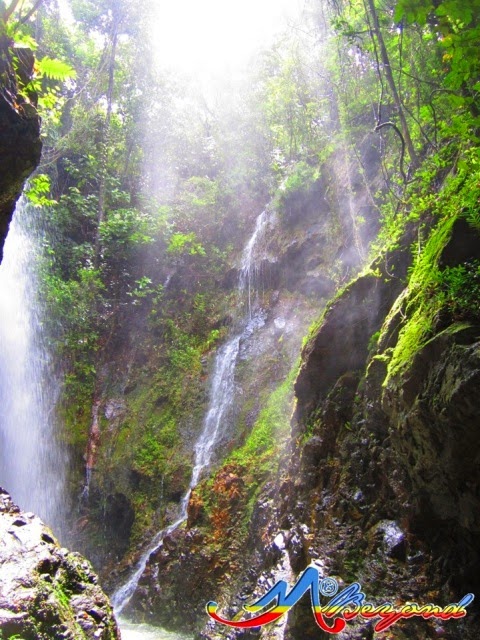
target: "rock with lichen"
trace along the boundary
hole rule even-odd
[[[85,639],[120,640],[120,635],[109,600],[102,590],[89,562],[77,553],[73,553],[60,546],[52,533],[36,515],[23,512],[13,503],[8,493],[0,488],[0,638],[20,637],[24,640],[81,640]]]

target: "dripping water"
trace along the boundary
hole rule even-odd
[[[263,258],[263,251],[259,251],[258,245],[264,238],[265,231],[272,218],[264,211],[258,216],[254,231],[243,251],[238,287],[241,296],[248,291],[248,320],[219,350],[215,358],[207,412],[204,419],[203,428],[194,448],[194,465],[189,487],[180,504],[179,517],[174,523],[158,532],[138,562],[132,575],[127,582],[114,593],[111,600],[116,614],[120,614],[131,598],[146,567],[149,557],[162,546],[163,539],[184,523],[187,517],[187,507],[193,489],[200,480],[202,472],[209,467],[217,443],[229,422],[229,414],[233,406],[235,391],[235,369],[242,338],[249,337],[259,323],[252,313],[252,294],[256,283],[257,271],[255,265],[259,255]]]
[[[63,527],[63,510],[65,458],[56,438],[55,411],[60,384],[54,373],[52,360],[42,327],[44,308],[39,298],[38,265],[42,232],[38,225],[38,210],[34,210],[21,201],[18,205],[5,244],[3,261],[0,268],[0,485],[10,492],[14,500],[22,509],[35,512],[61,536]]]
[[[99,419],[99,413],[100,405],[98,401],[95,401],[92,410],[92,417],[87,447],[85,473],[85,480],[82,492],[80,498],[80,502],[87,502],[90,494],[90,486],[92,478],[92,474],[95,467],[96,459],[96,452],[100,436]]]
[[[246,245],[242,254],[239,281],[239,293],[245,295],[246,299],[249,319],[253,319],[253,296],[258,290],[263,260],[267,258],[266,248],[267,244],[267,230],[274,221],[274,213],[267,210],[265,210],[257,217],[254,231]]]

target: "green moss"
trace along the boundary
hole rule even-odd
[[[144,475],[150,477],[154,477],[165,473],[169,450],[173,449],[179,445],[180,438],[177,427],[176,421],[170,410],[168,409],[162,412],[156,412],[148,418],[139,443],[135,453],[134,462],[135,467]]]
[[[72,635],[79,640],[87,637],[75,618],[74,612],[70,606],[70,599],[72,594],[66,588],[62,580],[53,582],[47,581],[41,578],[36,588],[36,596],[33,602],[29,613],[34,624],[38,638],[44,638],[51,637],[52,630],[63,628],[68,628]]]
[[[418,255],[411,272],[408,287],[409,294],[406,309],[408,320],[401,330],[388,367],[387,383],[389,378],[402,372],[409,364],[415,354],[433,334],[436,319],[443,304],[443,297],[439,291],[438,282],[438,263],[441,252],[450,236],[454,219],[452,218],[441,221],[430,237],[423,250]]]
[[[62,436],[66,443],[82,449],[86,447],[91,420],[94,383],[92,375],[84,376],[78,375],[78,371],[65,375],[62,401],[58,409],[60,421],[65,426],[62,430]]]
[[[455,189],[445,189],[437,199],[436,208],[441,214],[440,220],[423,247],[418,245],[414,245],[415,257],[408,283],[407,297],[403,300],[405,321],[400,333],[389,364],[387,377],[384,384],[386,385],[391,377],[402,373],[410,364],[414,356],[435,334],[441,312],[446,311],[451,319],[467,317],[473,313],[478,315],[478,298],[480,291],[480,269],[477,263],[442,269],[439,264],[440,257],[451,236],[453,224],[466,211],[464,206],[472,197],[472,189],[478,199],[480,189],[478,179],[478,173],[473,173],[470,178],[454,183]]]
[[[213,549],[225,560],[231,562],[233,557],[242,549],[249,532],[253,510],[266,483],[277,472],[285,439],[290,430],[290,416],[293,404],[293,383],[298,372],[298,361],[286,378],[269,396],[244,444],[228,456],[220,468],[196,487],[195,493],[202,505],[205,516],[202,523],[208,545]],[[228,478],[236,477],[240,479],[237,484],[228,482]],[[234,527],[235,533],[234,539],[229,537],[229,532]]]
[[[227,463],[233,462],[245,466],[256,465],[268,459],[271,464],[273,452],[279,449],[279,444],[282,438],[288,432],[293,399],[293,383],[298,372],[298,361],[283,383],[272,392],[265,406],[260,413],[251,432],[242,447],[233,452],[227,459]]]
[[[368,349],[369,353],[373,352],[376,350],[379,340],[381,333],[380,331],[376,331],[370,338],[368,344]]]

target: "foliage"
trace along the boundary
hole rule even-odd
[[[264,62],[264,73],[268,75],[264,90],[264,106],[267,122],[270,128],[273,146],[273,167],[275,171],[280,171],[291,162],[303,159],[312,159],[324,140],[325,132],[322,125],[324,103],[318,99],[317,94],[320,84],[311,71],[306,52],[300,45],[298,40],[294,40],[290,47],[278,48],[266,55]]]
[[[63,61],[44,56],[44,57],[36,61],[36,70],[41,79],[42,77],[63,82],[75,78],[76,74],[75,70],[67,63]]]
[[[38,207],[52,205],[56,204],[56,201],[50,198],[49,195],[51,191],[51,184],[50,177],[46,174],[36,174],[29,182],[28,186],[25,192],[25,195],[31,204]]]
[[[88,438],[93,400],[122,397],[125,412],[111,422],[102,417],[96,481],[103,498],[118,490],[127,495],[136,510],[135,541],[141,540],[142,533],[189,484],[191,442],[201,428],[211,352],[226,335],[235,317],[235,294],[230,282],[254,217],[269,202],[279,210],[283,226],[292,217],[303,225],[306,194],[312,202],[344,189],[353,202],[359,189],[369,190],[369,207],[382,209],[382,221],[369,220],[372,236],[382,226],[375,253],[391,252],[410,226],[419,227],[405,318],[388,371],[396,375],[434,334],[445,308],[453,319],[472,320],[479,294],[479,264],[472,262],[442,269],[438,258],[460,211],[474,226],[479,224],[478,100],[479,82],[477,0],[468,6],[458,0],[365,2],[358,0],[310,3],[311,17],[265,50],[236,96],[214,98],[195,95],[193,85],[156,68],[144,34],[150,4],[124,0],[74,0],[72,26],[62,25],[52,4],[38,16],[38,44],[32,42],[32,20],[17,30],[17,40],[38,48],[36,78],[23,90],[44,92],[44,158],[41,172],[32,181],[28,193],[45,225],[42,291],[49,313],[45,328],[65,372],[63,401],[69,439],[80,468]],[[222,463],[218,474],[201,488],[217,539],[225,539],[233,521],[246,520],[267,477],[276,471],[282,442],[288,435],[294,371],[273,393],[259,392],[260,411],[243,444]],[[424,221],[437,226],[428,242]],[[306,342],[312,339],[323,319],[314,323]],[[368,347],[373,350],[380,336],[375,333]],[[232,512],[238,503],[245,509],[241,515]],[[229,483],[229,473],[242,479]],[[376,178],[379,164],[384,182]]]
[[[196,235],[194,231],[188,234],[176,233],[171,236],[169,244],[167,248],[167,252],[175,256],[178,256],[185,252],[189,255],[200,255],[205,256],[206,254],[205,250],[200,243],[196,242]]]
[[[279,211],[289,218],[292,211],[297,211],[300,215],[305,205],[305,201],[321,176],[318,167],[311,166],[303,161],[301,161],[292,166],[287,175],[280,186],[276,200],[276,205]]]
[[[293,367],[284,381],[272,392],[268,398],[243,446],[235,450],[226,461],[248,467],[252,466],[260,473],[264,466],[271,469],[275,462],[275,454],[279,452],[281,441],[288,431],[293,395],[292,390],[293,382],[298,371],[298,361]]]
[[[403,183],[409,181],[428,151],[437,151],[441,146],[440,142],[448,137],[470,142],[478,126],[478,91],[479,71],[477,51],[479,42],[478,7],[454,0],[432,3],[427,0],[412,2],[408,0],[383,4],[368,2],[335,3],[333,24],[337,32],[356,49],[355,55],[350,48],[349,73],[355,65],[363,77],[364,86],[378,95],[376,103],[372,102],[370,110],[375,114],[373,125],[385,141],[401,143],[395,168],[388,157],[384,159],[384,171],[389,184],[397,193],[402,189],[395,177],[395,172],[400,171]],[[408,148],[411,164],[409,176],[402,167]],[[363,88],[359,87],[358,97],[352,100],[355,108],[363,103]],[[376,79],[370,74],[375,71]]]
[[[6,7],[4,3],[0,3],[0,35],[2,42],[2,55],[6,72],[14,74],[21,95],[20,100],[24,100],[35,107],[39,107],[44,116],[56,118],[62,103],[61,96],[62,88],[60,84],[75,79],[75,70],[67,61],[45,55],[39,56],[40,49],[36,39],[34,22],[42,5],[46,4],[46,11],[51,11],[54,15],[56,10],[47,3],[31,1],[19,2],[14,0]],[[37,51],[37,57],[32,68],[29,57],[31,51]],[[5,74],[1,85],[8,84]]]
[[[478,320],[479,316],[480,284],[480,260],[472,260],[453,267],[446,267],[439,275],[440,287],[445,296],[445,305],[454,320]]]
[[[434,3],[423,1],[414,3],[409,0],[400,0],[395,7],[394,19],[398,22],[405,20],[407,24],[417,24],[423,27],[434,25],[436,35],[441,52],[446,74],[444,78],[445,86],[456,92],[454,101],[457,106],[462,103],[471,106],[477,102],[480,87],[479,80],[480,66],[478,58],[478,46],[480,42],[480,25],[479,18],[480,4],[477,0],[467,3],[456,0],[446,0]]]
[[[391,377],[401,372],[411,361],[413,357],[434,335],[442,315],[447,312],[451,321],[474,319],[478,319],[478,261],[469,261],[453,267],[441,267],[440,260],[443,249],[448,243],[455,220],[462,216],[463,204],[471,199],[478,200],[479,190],[478,170],[460,174],[448,184],[436,198],[435,210],[440,220],[423,247],[414,246],[415,260],[409,278],[409,295],[405,311],[406,319],[401,330],[389,364],[388,373]],[[421,208],[423,204],[421,198],[416,205]]]
[[[300,190],[307,190],[319,179],[319,172],[318,168],[309,165],[303,161],[301,161],[295,165],[293,171],[290,172],[280,187],[281,198],[285,200],[292,194],[294,194]]]

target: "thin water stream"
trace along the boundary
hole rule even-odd
[[[267,233],[268,229],[274,222],[275,212],[266,209],[257,217],[254,231],[244,249],[242,256],[238,289],[239,287],[240,294],[245,296],[248,308],[248,317],[252,320],[254,304],[253,295],[258,292],[257,288],[261,279],[261,272],[262,260],[266,257]]]
[[[210,463],[214,449],[223,421],[232,405],[234,393],[234,377],[235,365],[238,354],[240,339],[241,335],[236,335],[227,342],[218,352],[215,361],[214,370],[210,394],[209,408],[205,418],[202,432],[195,446],[195,453],[194,466],[188,490],[181,501],[179,516],[174,523],[158,532],[138,562],[134,572],[127,582],[114,593],[111,600],[117,615],[125,608],[136,589],[141,576],[144,571],[150,555],[162,545],[163,539],[174,531],[185,522],[187,515],[187,507],[191,492],[198,482],[202,472]]]
[[[263,211],[257,218],[254,231],[243,251],[238,286],[241,297],[247,292],[248,313],[247,318],[241,323],[241,327],[219,350],[215,358],[210,393],[209,407],[205,417],[202,431],[194,447],[194,466],[188,490],[181,501],[178,519],[170,526],[158,532],[141,557],[128,581],[113,594],[112,603],[117,616],[123,611],[134,593],[147,564],[150,555],[162,546],[164,538],[183,524],[186,520],[188,504],[192,490],[200,480],[202,472],[209,467],[217,443],[221,434],[228,425],[229,413],[233,405],[235,393],[235,370],[242,338],[250,336],[258,323],[252,311],[253,306],[252,299],[255,284],[256,270],[255,264],[259,256],[258,244],[264,237],[265,230],[270,222],[270,216]]]

